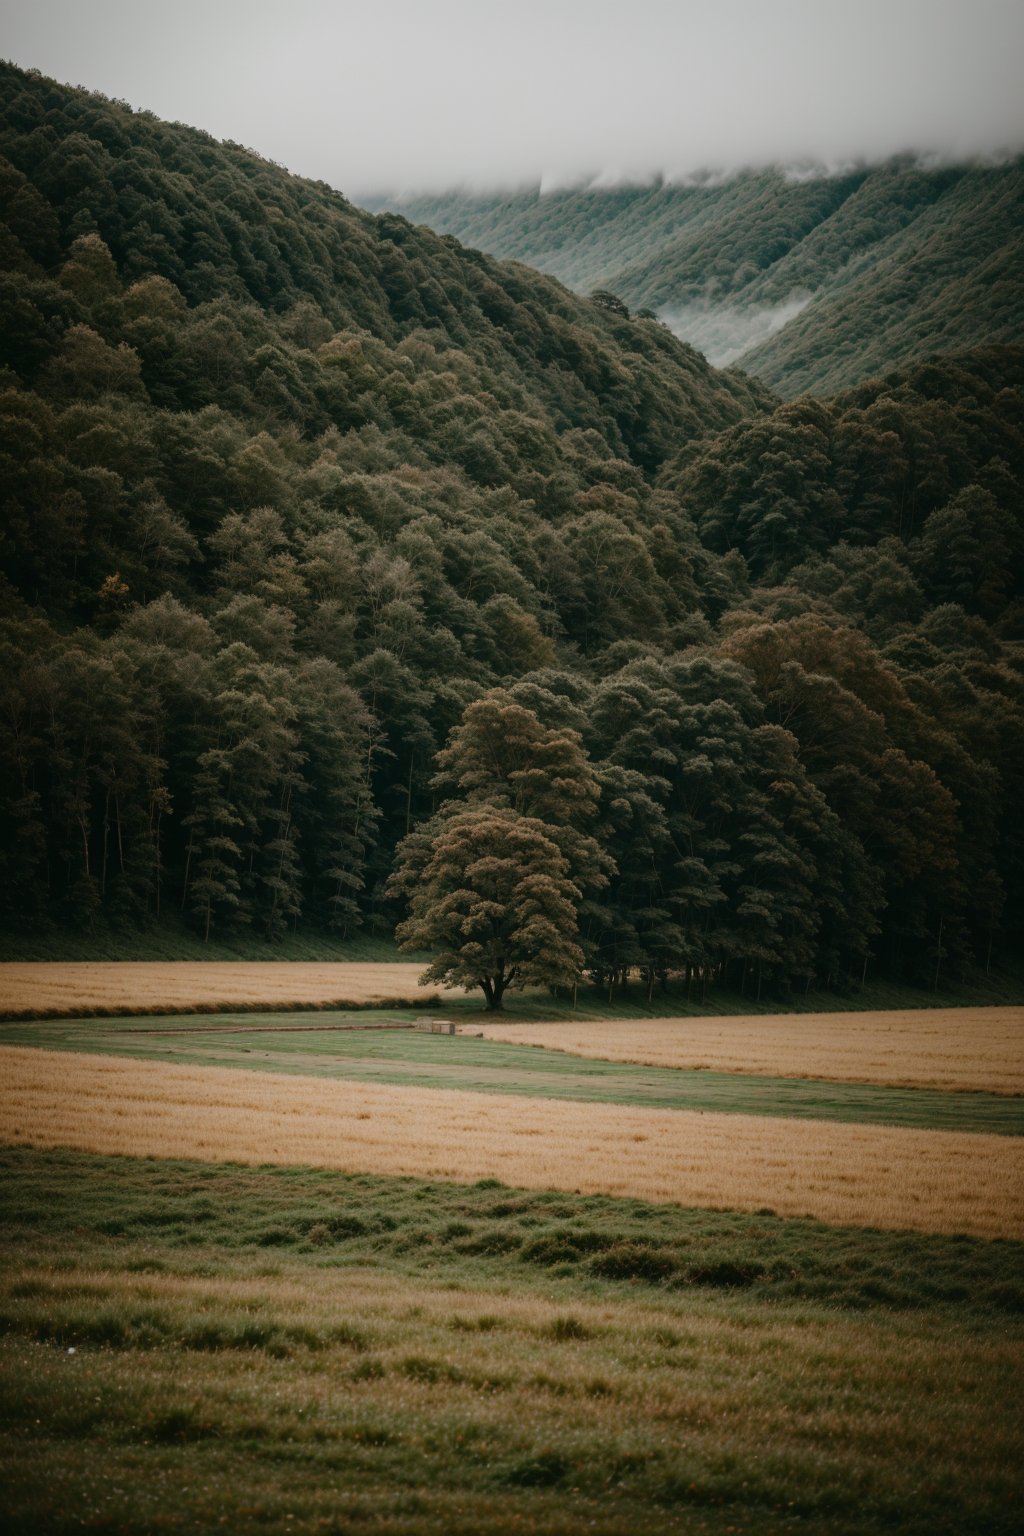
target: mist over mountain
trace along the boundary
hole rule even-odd
[[[66,82],[83,82],[169,119],[204,126],[302,174],[323,179],[351,196],[439,192],[460,185],[477,192],[541,183],[545,188],[689,178],[703,169],[815,163],[835,167],[916,151],[951,161],[1024,150],[1020,65],[1024,50],[1024,9],[1006,0],[862,0],[855,6],[797,0],[635,0],[627,15],[611,0],[519,0],[514,12],[474,0],[393,0],[381,9],[345,0],[294,0],[286,12],[264,0],[240,6],[183,0],[172,8],[134,0],[6,0],[3,52],[15,62]]]
[[[826,393],[906,361],[980,343],[1024,340],[1024,158],[988,165],[935,165],[904,157],[875,166],[848,167],[834,174],[780,168],[666,184],[476,196],[460,192],[433,198],[371,201],[370,206],[399,208],[409,219],[455,235],[466,244],[549,271],[581,293],[609,288],[631,307],[649,308],[717,365],[737,364],[789,397],[807,389]]]

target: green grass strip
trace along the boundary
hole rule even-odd
[[[1024,1098],[985,1093],[935,1090],[642,1066],[581,1058],[551,1050],[463,1036],[436,1036],[412,1030],[324,1027],[365,1023],[368,1015],[318,1014],[257,1014],[185,1015],[146,1020],[65,1020],[0,1025],[0,1042],[135,1058],[385,1084],[606,1103],[664,1109],[733,1113],[1007,1135],[1024,1135]],[[400,1020],[401,1015],[380,1015],[378,1021]]]
[[[647,1288],[660,1294],[692,1291],[778,1302],[806,1302],[853,1310],[951,1308],[958,1318],[1002,1319],[1024,1314],[1024,1242],[828,1226],[812,1220],[681,1208],[623,1198],[513,1189],[489,1179],[474,1185],[272,1166],[258,1168],[20,1148],[0,1151],[0,1216],[8,1259],[59,1261],[72,1247],[76,1263],[153,1270],[188,1268],[216,1274],[219,1254],[290,1258],[318,1267],[374,1265],[447,1284],[553,1288],[598,1299]],[[46,1335],[45,1313],[36,1308],[32,1328]]]

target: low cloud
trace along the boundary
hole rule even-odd
[[[293,0],[286,9],[268,0],[178,0],[173,8],[137,0],[5,0],[3,49],[13,61],[245,144],[300,173],[324,179],[350,195],[512,186],[644,183],[658,176],[677,183],[702,170],[773,164],[826,167],[920,150],[954,160],[1024,148],[1024,99],[1018,73],[1024,50],[1024,5],[1015,0],[807,0],[638,0],[626,10],[617,0],[518,0],[514,7],[463,0],[390,0],[385,8],[360,0]]]
[[[774,306],[746,309],[735,306],[715,305],[708,303],[684,305],[661,313],[660,317],[677,336],[703,353],[714,366],[725,367],[738,360],[743,354],[781,329],[804,310],[813,299],[810,293],[795,293],[782,303]]]

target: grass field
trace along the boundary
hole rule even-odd
[[[559,1187],[701,1206],[809,1215],[835,1223],[1013,1237],[1024,1236],[1024,1140],[1018,1137],[907,1129],[508,1096],[497,1109],[493,1095],[74,1054],[10,1046],[0,1049],[0,1141],[107,1153],[326,1166],[343,1170],[437,1177],[463,1182],[494,1176],[533,1188]]]
[[[419,1032],[400,1022],[404,1015],[354,1013],[195,1015],[138,1020],[67,1020],[0,1024],[0,1043],[136,1058],[402,1085],[667,1108],[1019,1135],[1024,1134],[1024,1097],[935,1090],[656,1067],[594,1059],[468,1034],[445,1038]],[[635,1023],[628,1028],[640,1041],[658,1026]]]
[[[6,1531],[255,1531],[404,1533],[408,1536],[664,1532],[1007,1533],[1015,1531],[1023,1462],[1019,1411],[1021,1245],[831,1228],[808,1223],[479,1185],[20,1150],[0,1161],[0,1204],[7,1262],[0,1284],[0,1418]]]
[[[443,995],[436,986],[420,987],[418,979],[424,967],[414,962],[283,963],[218,961],[202,963],[147,962],[7,963],[0,965],[0,1014],[68,1015],[77,1011],[128,1012],[158,1012],[207,1006],[283,1006],[378,1003],[391,1000],[425,1001]]]
[[[580,1056],[665,1067],[751,1073],[1013,1094],[1024,1094],[1024,1006],[779,1014],[767,1027],[763,1017],[646,1020],[641,1028],[619,1021],[537,1023],[487,1022],[481,1026],[489,1038],[565,1051]]]
[[[433,996],[461,1017],[484,1018],[482,994],[419,986],[424,960],[400,959],[393,946],[366,941],[369,949],[365,959],[342,949],[334,961],[288,958],[286,946],[275,961],[192,959],[99,961],[7,959],[0,964],[0,1017],[167,1012],[177,1010],[364,1005],[385,999],[423,1006]],[[638,985],[617,989],[612,1000],[593,987],[580,988],[575,1006],[567,997],[553,998],[545,988],[507,994],[508,1021],[667,1019],[741,1015],[751,1018],[779,1014],[783,1005],[767,996],[761,1003],[723,987],[711,987],[705,1000],[687,1002],[685,987],[676,980],[652,998]],[[823,991],[791,997],[785,1005],[789,1012],[817,1017],[831,1012],[914,1010],[928,1007],[1017,1006],[1024,1004],[1024,978],[1007,971],[970,986],[959,986],[942,995],[879,980],[848,992]]]
[[[1024,1105],[1018,1091],[1020,1011],[716,1019],[562,1018],[486,1022],[471,1002],[444,1000],[464,1033],[448,1038],[395,1027],[409,1016],[365,1007],[354,1013],[258,1011],[258,985],[238,1011],[176,1016],[26,1020],[0,1025],[0,1508],[5,1536],[78,1531],[404,1536],[632,1536],[641,1533],[1016,1536],[1024,1476],[1019,1394],[1024,1318]]]

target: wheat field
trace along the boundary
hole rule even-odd
[[[421,1002],[440,994],[438,986],[421,987],[422,962],[186,962],[75,962],[49,963],[9,962],[0,964],[0,1013],[32,1013],[71,1016],[81,1012],[130,1010],[173,1011],[211,1006],[356,1005],[402,1001]]]
[[[543,1023],[492,1022],[480,1026],[487,1037],[515,1044],[530,1044],[585,1057],[653,1066],[955,1090],[974,1090],[1014,1095],[1024,1093],[1024,1008],[1016,1006],[831,1013]]]
[[[10,1144],[159,1157],[317,1166],[349,1171],[472,1182],[491,1176],[527,1188],[556,1188],[739,1211],[770,1209],[783,1216],[810,1216],[829,1223],[1024,1238],[1024,1145],[1016,1138],[942,1132],[518,1098],[500,1102],[484,1094],[255,1074],[228,1068],[198,1068],[6,1047],[0,1050],[0,1140]]]

